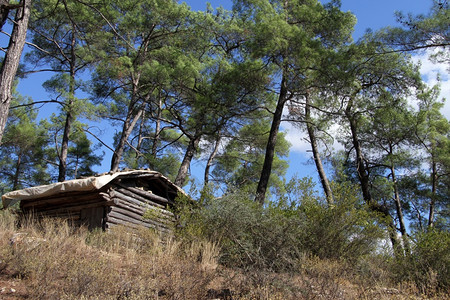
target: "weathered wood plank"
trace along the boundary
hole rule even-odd
[[[118,212],[111,212],[108,216],[107,222],[108,222],[111,218],[120,220],[137,225],[142,226],[144,226],[148,228],[154,228],[163,231],[169,231],[171,230],[167,226],[155,223],[156,222],[146,222],[137,220],[134,218],[129,217]]]
[[[168,203],[173,202],[168,199],[151,192],[139,189],[140,188],[130,187],[128,189],[133,192],[138,194],[146,198],[157,201],[163,203]]]
[[[126,193],[130,193],[127,195],[131,196],[132,194],[136,195],[136,194],[143,198],[147,200],[149,199],[156,202],[165,205],[169,204],[169,200],[167,199],[147,191],[141,190],[137,188],[124,185],[120,183],[116,183],[116,185],[120,187],[122,192]]]
[[[111,199],[111,195],[109,193],[103,192],[99,192],[101,193],[98,193],[101,197],[107,201],[110,201]]]
[[[163,215],[168,218],[173,219],[175,218],[175,214],[170,211],[169,211],[165,209],[158,208],[158,207],[151,206],[146,209],[148,210],[152,210],[157,213]]]
[[[142,222],[140,222],[134,219],[130,218],[129,218],[118,213],[116,213],[112,215],[108,215],[107,224],[110,223],[127,226],[134,227],[136,228],[140,226],[143,226],[147,228],[152,228],[161,232],[169,233],[172,231],[162,226],[157,226],[150,223]]]
[[[140,206],[151,205],[161,208],[165,208],[165,206],[145,198],[139,196],[131,192],[121,188],[119,188],[114,191],[114,193],[113,197],[119,198],[121,200],[128,201],[132,203],[136,204]]]
[[[130,217],[135,218],[141,221],[154,224],[154,225],[169,226],[173,225],[175,223],[175,219],[173,218],[168,218],[164,216],[160,215],[156,215],[151,218],[144,218],[143,214],[141,213],[136,213],[127,209],[126,209],[119,207],[113,207],[111,211],[116,212],[118,212],[122,214]]]
[[[130,206],[128,202],[126,202],[120,201],[117,207],[123,209],[128,210],[141,216],[142,216],[149,210],[155,211],[155,212],[164,223],[172,223],[175,221],[175,217],[172,213],[159,208],[152,207],[144,208],[140,207],[138,208],[134,206]]]
[[[138,214],[122,208],[116,207],[112,207],[111,212],[108,213],[108,217],[109,216],[117,217],[117,213],[122,215],[136,220],[140,222],[148,223],[152,224],[156,226],[167,227],[173,224],[174,220],[170,221],[171,220],[157,219],[144,219],[142,214]]]
[[[117,201],[117,206],[125,208],[128,208],[137,212],[138,213],[144,213],[148,210],[153,210],[167,217],[168,218],[174,218],[175,215],[172,212],[160,207],[149,204],[140,204],[142,205],[135,204],[130,202],[116,197],[117,198],[113,198]]]
[[[150,226],[148,226],[145,224],[139,224],[131,223],[124,220],[109,216],[107,222],[106,221],[107,228],[110,228],[112,224],[113,225],[121,225],[134,228],[138,228],[144,226],[142,227],[150,228]]]

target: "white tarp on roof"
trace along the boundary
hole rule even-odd
[[[167,182],[170,183],[169,179],[168,179],[158,172],[147,170],[137,170],[133,171],[118,172],[111,174],[106,174],[94,177],[91,177],[83,179],[77,179],[45,185],[27,188],[22,190],[13,191],[3,195],[2,198],[3,207],[5,208],[18,202],[18,201],[44,197],[61,193],[68,192],[79,191],[83,192],[92,191],[100,189],[114,179],[119,176],[136,174],[137,175],[143,174],[154,175],[163,179]],[[172,184],[173,187],[182,192],[182,189]]]

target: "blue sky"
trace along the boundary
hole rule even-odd
[[[354,38],[356,40],[363,35],[367,28],[376,30],[386,26],[396,26],[395,11],[402,11],[403,13],[422,14],[427,14],[431,7],[433,0],[342,0],[342,11],[350,11],[356,15],[358,21],[355,27]],[[288,177],[297,174],[301,177],[306,176],[317,177],[315,169],[312,163],[307,164],[310,156],[307,145],[300,134],[287,124],[283,124],[283,128],[288,131],[288,138],[292,145],[292,150],[289,158],[290,166],[288,173]],[[42,83],[49,78],[51,74],[45,73],[29,75],[28,78],[20,81],[18,89],[21,94],[31,96],[35,101],[48,99],[48,96],[42,87]],[[422,58],[423,74],[431,83],[436,82],[436,75],[439,71],[444,79],[442,93],[447,99],[450,98],[450,84],[447,73],[444,66],[436,66],[429,63],[426,59],[426,53],[421,56],[416,56],[415,60]],[[203,177],[203,163],[199,162],[194,162],[192,166],[193,177],[200,181]],[[199,0],[184,0],[193,10],[205,10],[207,1]],[[109,144],[113,144],[111,138],[113,134],[112,129],[108,124],[101,124],[103,132],[102,138]],[[102,166],[96,169],[99,172],[104,172],[109,170],[109,165],[112,153],[105,148],[105,154]],[[221,6],[227,9],[231,9],[231,1],[227,0],[210,0],[209,3],[215,8]],[[40,116],[45,117],[52,113],[57,107],[48,105],[41,109]],[[447,103],[446,110],[448,111],[447,118],[450,118],[450,108]]]

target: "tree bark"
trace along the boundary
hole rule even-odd
[[[129,136],[130,136],[133,129],[143,113],[143,109],[140,109],[134,117],[131,114],[131,110],[130,112],[127,117],[127,118],[124,123],[120,139],[118,144],[116,147],[112,157],[111,166],[110,170],[113,172],[117,172],[119,168],[119,164],[122,158],[126,142],[127,142]]]
[[[67,162],[69,143],[70,138],[70,134],[72,127],[73,120],[73,116],[70,110],[73,104],[73,103],[72,99],[69,104],[69,110],[66,115],[66,117],[64,129],[63,136],[61,144],[61,151],[59,155],[58,178],[58,182],[62,182],[65,181],[67,170]]]
[[[143,109],[143,112],[140,118],[141,119],[139,128],[138,141],[136,148],[137,152],[136,153],[136,158],[138,159],[140,155],[141,151],[142,144],[144,140],[144,132],[146,117],[145,110],[145,106]]]
[[[156,158],[157,153],[157,149],[160,137],[161,132],[161,128],[162,108],[162,100],[160,94],[158,97],[158,103],[157,114],[155,122],[155,131],[152,146],[152,153],[151,153],[154,158]]]
[[[209,181],[209,177],[210,169],[215,158],[218,152],[221,138],[220,137],[220,132],[219,132],[216,140],[214,148],[208,159],[205,169],[204,176],[204,183],[205,187],[207,185]]]
[[[188,172],[190,165],[191,162],[194,156],[200,141],[200,137],[201,136],[196,133],[192,138],[190,138],[188,146],[186,150],[185,155],[181,164],[176,178],[174,182],[175,185],[182,187],[185,183]]]
[[[326,198],[328,204],[330,205],[334,203],[334,199],[332,193],[331,187],[325,172],[323,166],[318,148],[314,125],[311,122],[311,111],[309,95],[306,95],[305,108],[305,119],[310,142],[314,160],[319,176]]]
[[[138,102],[137,98],[138,90],[138,86],[140,78],[140,73],[132,74],[132,91],[130,103],[128,107],[127,117],[124,122],[122,129],[121,136],[112,156],[111,165],[110,171],[114,172],[118,172],[120,162],[122,158],[125,146],[128,139],[132,132],[132,131],[144,112],[144,106],[139,107],[137,111],[133,117],[136,106]]]
[[[287,100],[287,96],[288,92],[287,87],[286,76],[284,72],[283,72],[278,100],[276,108],[274,114],[267,144],[266,149],[265,157],[261,174],[259,182],[257,187],[255,201],[263,205],[265,200],[265,197],[271,172],[274,157],[275,153],[275,148],[283,111],[284,106]]]
[[[399,192],[398,187],[397,180],[394,167],[391,164],[391,173],[393,182],[394,192],[394,199],[396,210],[397,215],[399,222],[400,227],[400,231],[406,252],[409,254],[409,242],[408,240],[406,228],[403,215],[402,209]]]
[[[431,228],[434,226],[435,203],[436,201],[437,181],[437,164],[435,161],[433,155],[432,158],[432,172],[431,176],[432,184],[432,190],[430,204],[429,210],[429,214],[428,227]]]
[[[362,152],[361,145],[359,139],[357,135],[357,123],[355,117],[351,114],[350,109],[350,105],[345,112],[350,125],[351,132],[352,136],[352,143],[356,153],[356,159],[358,179],[359,179],[363,196],[363,198],[366,202],[370,204],[373,200],[370,191],[370,186],[369,175],[367,171],[366,171],[364,159]]]
[[[31,0],[22,0],[20,7],[16,10],[15,20],[7,51],[0,72],[0,144],[2,139],[9,112],[9,108],[12,96],[11,91],[25,42],[31,8]],[[4,10],[3,3],[1,3],[3,11]]]
[[[76,72],[75,67],[77,58],[75,54],[76,41],[75,32],[76,29],[74,24],[72,24],[72,34],[70,59],[70,72],[69,95],[70,99],[69,100],[64,129],[63,136],[61,144],[61,153],[59,153],[59,164],[58,181],[61,182],[65,181],[67,172],[67,161],[71,130],[72,130],[72,125],[74,120],[73,109],[75,99],[75,78]]]
[[[351,98],[345,110],[345,115],[349,123],[352,137],[352,143],[356,153],[357,173],[361,188],[364,200],[372,211],[379,213],[386,218],[386,224],[387,222],[389,236],[394,252],[397,257],[402,251],[401,246],[398,242],[396,233],[396,229],[391,215],[387,207],[374,201],[370,192],[370,188],[369,173],[366,169],[360,141],[357,132],[357,121],[351,110],[352,108],[353,102]]]
[[[16,167],[14,176],[13,181],[13,186],[12,190],[17,190],[19,186],[19,182],[20,172],[22,160],[22,151],[20,151],[17,158]]]

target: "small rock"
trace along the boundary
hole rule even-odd
[[[10,291],[11,293],[15,293],[17,291],[13,288],[11,288]]]

